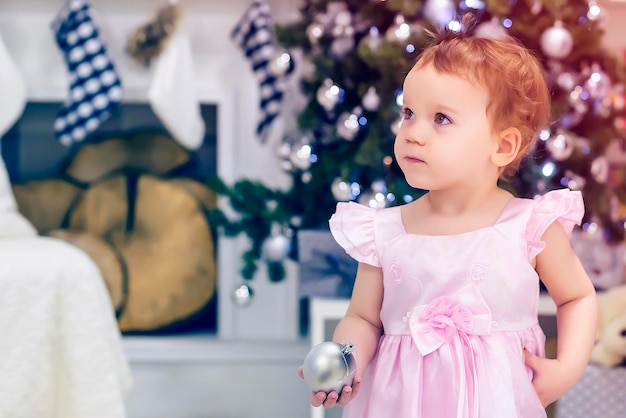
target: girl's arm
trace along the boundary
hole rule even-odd
[[[536,256],[536,271],[548,290],[557,307],[557,360],[546,360],[527,354],[527,364],[536,371],[533,383],[539,396],[545,406],[555,401],[574,385],[582,375],[589,360],[595,338],[597,322],[597,309],[595,289],[570,244],[568,236],[559,223],[555,222],[547,229],[542,238],[546,245],[545,249]]]
[[[345,317],[338,323],[333,336],[333,341],[342,344],[348,342],[354,343],[357,368],[352,386],[343,388],[341,395],[333,391],[327,395],[323,392],[312,393],[310,401],[312,405],[317,406],[323,405],[329,409],[337,405],[345,405],[357,395],[360,385],[362,375],[374,356],[382,330],[382,324],[380,318],[383,294],[383,281],[381,268],[376,267],[363,263],[359,263],[350,303]],[[297,372],[302,378],[302,365]]]
[[[352,342],[355,346],[357,365],[355,380],[360,381],[363,372],[370,362],[375,353],[382,330],[382,324],[380,318],[383,294],[382,269],[360,262],[358,269],[351,299],[346,315],[338,324],[333,335],[333,341],[340,343]]]

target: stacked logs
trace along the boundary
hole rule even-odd
[[[61,178],[32,181],[13,186],[19,209],[34,225],[41,234],[63,240],[84,250],[101,270],[122,331],[147,331],[159,329],[183,321],[206,307],[214,296],[216,287],[216,269],[214,235],[208,222],[207,211],[215,207],[217,196],[200,181],[173,175],[191,160],[189,153],[169,138],[160,134],[136,133],[84,145],[68,163]]]

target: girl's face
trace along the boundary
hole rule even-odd
[[[405,79],[403,91],[403,121],[395,140],[394,151],[396,159],[408,182],[412,187],[428,190],[448,189],[457,186],[465,187],[476,181],[493,181],[492,175],[498,176],[498,168],[491,161],[491,155],[497,148],[497,137],[492,131],[487,112],[489,97],[486,88],[477,86],[458,76],[437,72],[431,64],[418,69],[412,69]]]

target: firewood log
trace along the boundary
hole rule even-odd
[[[72,159],[65,170],[66,174],[79,182],[88,183],[101,179],[121,169],[133,169],[139,172],[150,174],[157,176],[165,174],[186,163],[190,158],[189,152],[170,138],[162,134],[143,132],[138,132],[83,145]]]
[[[13,190],[20,213],[24,215],[33,225],[40,234],[61,227],[69,207],[81,190],[79,187],[61,179],[50,179],[48,180],[36,180],[25,183],[13,185]]]
[[[136,178],[118,175],[94,184],[83,194],[70,215],[69,229],[84,231],[100,237],[113,246],[123,259],[128,269],[128,299],[118,321],[121,331],[146,331],[153,330],[184,320],[205,306],[214,295],[216,286],[216,271],[214,247],[210,227],[198,200],[184,188],[173,182],[146,175]]]
[[[113,307],[117,316],[122,312],[125,304],[127,291],[127,283],[126,268],[122,259],[113,247],[97,236],[85,232],[57,229],[48,232],[46,235],[56,239],[60,239],[81,249],[91,258],[98,267],[102,275],[111,299]]]

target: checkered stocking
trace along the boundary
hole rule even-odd
[[[55,121],[54,129],[56,138],[66,146],[82,141],[102,123],[119,103],[122,97],[122,86],[113,64],[109,58],[103,41],[100,36],[98,27],[94,21],[89,3],[84,0],[68,0],[59,12],[51,25],[58,46],[63,54],[69,73],[70,92]]]

